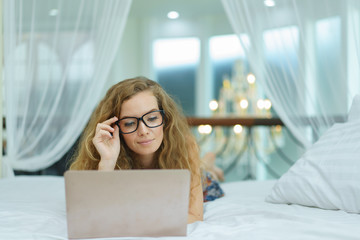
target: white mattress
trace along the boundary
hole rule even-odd
[[[269,239],[307,239],[326,240],[333,239],[343,240],[352,239],[360,239],[360,214],[351,214],[341,211],[325,210],[295,205],[287,205],[266,203],[264,199],[271,189],[275,181],[248,181],[246,182],[235,182],[222,184],[226,196],[212,202],[205,203],[204,221],[188,225],[188,232],[187,237],[173,237],[160,238],[164,240],[173,239],[243,239],[260,240]],[[64,181],[62,177],[17,177],[0,180],[0,239],[67,239],[64,187]],[[120,238],[124,240],[133,238]]]

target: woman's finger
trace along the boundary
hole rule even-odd
[[[101,139],[103,138],[110,139],[112,138],[112,136],[110,132],[105,130],[101,130],[97,133],[97,137]]]
[[[116,124],[114,127],[113,137],[114,135],[115,139],[119,139],[120,138],[119,135],[119,128]]]
[[[114,130],[114,128],[109,125],[104,124],[102,123],[98,123],[96,127],[96,132],[98,132],[102,130],[105,130],[109,132],[113,132]]]
[[[102,123],[102,124],[111,125],[117,121],[119,119],[115,116],[111,118],[106,120],[103,122]]]

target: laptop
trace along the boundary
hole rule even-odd
[[[187,226],[190,184],[190,172],[187,170],[137,170],[99,171],[92,170],[77,171],[71,170],[64,173],[65,184],[68,239],[89,238],[128,237],[151,237],[174,236],[186,236]]]

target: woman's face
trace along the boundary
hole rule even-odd
[[[136,158],[140,160],[145,168],[150,168],[152,167],[154,155],[160,146],[163,140],[163,125],[154,128],[150,128],[145,125],[143,121],[140,120],[137,130],[135,132],[127,134],[122,134],[124,140],[127,146],[136,154]],[[135,117],[140,118],[145,114],[159,109],[157,102],[157,100],[151,91],[143,91],[133,96],[129,99],[123,102],[119,119],[122,119],[126,117]]]

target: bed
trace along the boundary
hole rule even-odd
[[[164,237],[163,240],[176,239],[200,239],[255,240],[280,239],[349,240],[360,239],[360,95],[357,95],[354,99],[346,122],[334,125],[324,133],[286,173],[276,180],[254,181],[242,181],[223,183],[222,187],[225,193],[224,197],[204,204],[204,221],[192,223],[188,225],[186,237]],[[17,239],[67,239],[65,193],[63,177],[47,176],[18,176],[0,179],[0,239],[8,240]]]
[[[226,195],[222,198],[204,204],[204,222],[198,222],[188,225],[187,237],[166,237],[161,239],[271,239],[314,239],[318,240],[325,239],[337,239],[341,240],[354,239],[360,239],[360,215],[339,210],[326,210],[314,207],[308,207],[295,204],[276,204],[265,201],[277,180],[267,180],[265,181],[244,181],[224,183],[222,185]],[[63,177],[47,176],[19,176],[0,180],[0,239],[67,239],[64,182]]]
[[[360,239],[360,94],[354,98],[347,122],[335,124],[322,135],[288,171],[276,180],[252,181],[241,181],[221,183],[226,196],[211,202],[204,203],[204,221],[188,224],[186,237],[165,237],[160,239],[204,239],[251,240],[284,239],[345,240]],[[67,239],[66,213],[64,181],[64,177],[46,176],[17,176],[0,179],[0,239],[8,240],[17,239]]]

